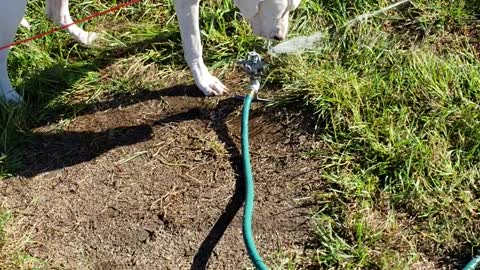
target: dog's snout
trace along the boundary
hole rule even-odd
[[[273,36],[273,39],[278,40],[276,41],[280,41],[284,40],[284,39],[283,35],[282,35],[277,34]]]
[[[282,31],[284,30],[280,27],[278,27],[272,32],[271,33],[271,38],[278,41],[281,41],[286,39],[286,31]]]

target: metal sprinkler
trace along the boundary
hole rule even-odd
[[[260,89],[260,82],[262,76],[266,70],[267,64],[263,60],[259,54],[255,52],[249,52],[246,59],[237,61],[237,65],[238,64],[242,66],[245,72],[249,76],[250,80],[249,90],[253,90],[255,92],[254,101],[261,102],[269,102],[272,101],[268,99],[258,98],[258,93]],[[237,95],[235,98],[243,99],[246,97]]]

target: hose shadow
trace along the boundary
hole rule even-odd
[[[207,269],[207,265],[212,255],[214,250],[218,243],[244,203],[245,189],[242,173],[242,163],[241,154],[233,139],[229,134],[229,130],[225,120],[233,112],[242,104],[241,101],[232,98],[221,100],[213,110],[214,118],[210,125],[217,135],[220,141],[224,143],[229,154],[229,162],[237,178],[233,195],[224,210],[200,245],[195,255],[190,269],[195,270]],[[199,108],[195,108],[184,112],[176,114],[155,122],[155,124],[160,125],[171,123],[176,123],[189,120],[200,119],[204,119],[208,117],[208,113],[206,113]]]
[[[201,244],[193,259],[192,265],[190,269],[195,270],[207,269],[208,262],[216,246],[244,203],[245,192],[244,179],[241,166],[242,164],[241,154],[231,136],[229,136],[229,130],[225,120],[227,117],[241,105],[241,101],[233,99],[228,99],[223,101],[217,106],[215,114],[219,121],[215,121],[212,128],[214,129],[219,139],[226,145],[229,156],[229,161],[233,170],[237,176],[234,193],[221,216],[217,220],[206,237]]]

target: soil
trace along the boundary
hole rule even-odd
[[[0,205],[13,211],[16,220],[15,231],[29,233],[33,241],[26,250],[30,254],[66,269],[247,269],[252,267],[244,247],[241,226],[244,196],[240,149],[240,121],[242,101],[228,97],[208,98],[200,97],[194,87],[181,85],[172,88],[138,93],[132,96],[118,97],[90,107],[61,130],[58,123],[49,124],[36,128],[29,143],[23,147],[23,167],[18,175],[0,183]],[[312,146],[308,134],[300,129],[289,113],[254,104],[251,114],[250,129],[251,156],[256,188],[254,223],[254,234],[259,251],[271,266],[280,265],[283,259],[303,252],[311,231],[311,210],[307,204],[309,192],[317,184],[319,163],[303,158],[303,154]]]

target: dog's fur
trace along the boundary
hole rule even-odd
[[[199,23],[199,0],[175,0],[174,3],[180,27],[180,31],[185,59],[192,73],[198,88],[206,95],[221,95],[227,91],[227,87],[216,78],[212,76],[203,62]],[[268,39],[282,40],[287,37],[289,12],[298,7],[300,0],[234,0],[235,5],[239,8],[241,13],[249,22],[255,34]],[[0,46],[9,44],[13,39],[20,23],[28,27],[28,23],[23,17],[28,0],[0,0]],[[13,89],[8,77],[7,66],[8,49],[0,52],[0,98],[10,102],[21,102],[23,98]],[[69,0],[47,0],[46,14],[50,19],[63,26],[73,22],[69,12]],[[90,45],[97,38],[97,34],[85,31],[76,25],[71,25],[67,30],[73,38],[83,45]]]

